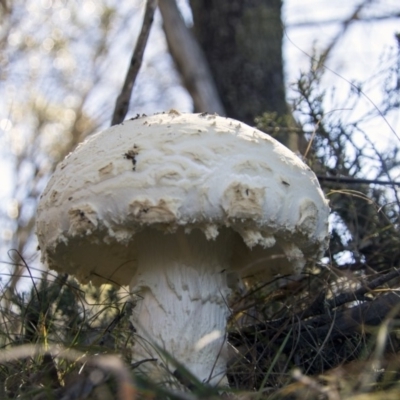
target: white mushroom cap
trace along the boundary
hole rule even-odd
[[[181,114],[173,110],[167,113],[133,119],[94,135],[83,143],[58,166],[39,202],[36,229],[43,260],[50,268],[72,274],[83,282],[129,284],[136,266],[135,236],[148,227],[171,233],[182,227],[188,231],[197,228],[201,229],[209,241],[215,239],[222,227],[229,227],[239,235],[248,249],[249,260],[243,259],[243,250],[235,263],[235,268],[248,267],[246,273],[257,273],[264,264],[255,261],[276,254],[285,254],[284,271],[262,272],[265,278],[280,272],[299,272],[308,259],[314,260],[322,255],[328,244],[328,218],[329,208],[314,173],[293,153],[268,135],[237,121],[213,115],[193,114]]]

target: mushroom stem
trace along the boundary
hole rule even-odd
[[[227,282],[227,272],[232,258],[229,243],[232,239],[232,234],[226,229],[219,234],[216,240],[208,241],[201,231],[195,230],[187,234],[182,229],[172,235],[149,229],[138,236],[136,244],[138,249],[138,269],[131,283],[132,292],[138,294],[140,299],[133,315],[133,320],[136,331],[135,353],[134,360],[138,361],[156,357],[157,362],[145,362],[140,365],[140,371],[158,381],[165,380],[167,374],[173,374],[177,367],[173,360],[181,364],[201,381],[216,385],[226,384],[225,374],[227,359],[226,326],[229,309],[227,305],[227,298],[230,292]],[[165,353],[159,351],[160,347]]]

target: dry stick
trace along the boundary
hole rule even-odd
[[[48,354],[55,358],[59,358],[66,359],[71,361],[94,366],[105,372],[112,374],[117,383],[117,390],[116,399],[121,400],[134,400],[137,396],[137,392],[129,369],[120,358],[114,355],[95,355],[91,356],[72,349],[65,348],[65,347],[52,345],[48,346],[36,345],[22,345],[3,349],[0,353],[0,363],[2,364],[25,358]]]
[[[225,115],[224,109],[210,71],[205,57],[198,43],[191,30],[188,29],[180,13],[175,0],[162,0],[159,5],[163,20],[163,26],[170,52],[180,73],[186,88],[189,92],[194,102],[194,107],[196,112],[207,112],[216,113],[220,115]]]
[[[400,271],[396,269],[386,274],[379,276],[375,279],[362,285],[361,287],[353,292],[342,293],[330,300],[325,299],[326,294],[323,290],[311,305],[307,309],[296,314],[292,317],[297,321],[304,321],[308,319],[308,323],[314,322],[320,319],[321,321],[326,317],[330,318],[330,313],[327,313],[327,310],[331,310],[347,303],[358,300],[365,300],[365,294],[388,282],[397,277],[400,277]],[[378,308],[384,311],[382,304],[390,303],[397,304],[400,300],[400,296],[396,293],[389,293],[388,295],[380,296],[372,301],[364,303],[351,309],[356,315],[359,310],[364,310],[372,307],[371,304],[381,304]],[[256,324],[245,329],[245,335],[265,331],[269,326],[277,329],[288,322],[287,318],[280,318],[269,322],[267,328],[265,323],[260,324]],[[375,318],[377,313],[376,308],[371,308],[370,314]],[[360,326],[361,322],[354,317],[350,320],[352,320],[356,326]],[[231,338],[237,339],[237,335],[232,332]]]
[[[297,314],[298,318],[303,320],[310,317],[323,314],[327,311],[338,307],[344,304],[358,300],[366,301],[365,294],[388,282],[397,277],[400,277],[400,270],[395,269],[386,274],[382,275],[377,278],[369,282],[367,282],[355,291],[342,293],[332,299],[326,300],[326,294],[323,290],[306,310],[302,311]]]
[[[331,309],[356,300],[365,300],[364,295],[382,285],[392,280],[392,279],[400,277],[400,270],[394,269],[386,274],[382,275],[375,279],[362,285],[361,287],[353,292],[349,292],[340,294],[331,300],[327,300],[326,306]]]
[[[324,26],[331,25],[339,25],[344,23],[342,19],[333,18],[329,18],[329,19],[309,21],[307,20],[289,24],[286,26],[290,29],[297,28],[308,28]],[[362,24],[391,19],[400,19],[400,12],[392,12],[394,13],[381,14],[383,15],[369,16],[371,17],[357,15],[355,22]]]
[[[117,99],[112,119],[111,126],[122,123],[128,111],[130,99],[131,97],[133,86],[139,71],[142,63],[143,56],[149,35],[158,1],[156,0],[147,0],[142,28],[137,41],[136,46],[132,55],[129,67],[127,72],[122,90]]]
[[[249,327],[239,333],[233,332],[229,334],[230,342],[236,345],[251,341],[253,345],[265,343],[267,338],[269,343],[282,343],[290,330],[296,331],[301,340],[292,336],[285,344],[285,348],[291,351],[298,349],[298,346],[303,346],[309,343],[319,343],[327,337],[333,340],[345,336],[349,337],[356,332],[364,331],[366,326],[379,326],[400,303],[400,296],[396,293],[388,293],[387,295],[379,296],[371,302],[365,302],[358,306],[335,312],[334,321],[331,314],[320,315],[304,320],[300,320],[294,316],[290,322],[288,319],[281,321],[281,325],[275,325],[275,321],[266,324]]]
[[[324,181],[336,183],[353,184],[368,184],[385,185],[400,186],[400,182],[383,180],[373,179],[366,179],[358,178],[344,177],[324,176],[318,175],[317,177],[319,181]]]
[[[275,338],[275,345],[285,342],[285,351],[295,352],[304,351],[311,343],[318,348],[317,354],[322,357],[325,350],[327,355],[334,344],[332,342],[338,339],[347,340],[357,334],[364,332],[372,332],[368,327],[378,327],[386,320],[391,320],[398,314],[400,302],[400,296],[396,293],[390,293],[384,296],[380,296],[371,302],[366,302],[356,307],[351,308],[347,308],[341,311],[335,311],[334,316],[329,314],[321,315],[304,321],[297,321],[285,326],[285,330],[280,330],[279,337]],[[302,341],[299,341],[295,338],[285,339],[289,331],[296,329]],[[332,359],[329,359],[330,369],[346,359],[342,357],[341,361]],[[265,337],[258,342],[265,343],[266,339]],[[327,340],[332,341],[329,345]]]
[[[380,296],[370,302],[365,302],[358,306],[352,308],[348,308],[336,313],[335,321],[333,321],[331,315],[321,315],[302,322],[299,327],[303,339],[312,339],[316,341],[329,335],[332,340],[341,337],[365,330],[367,326],[379,326],[394,310],[398,309],[400,302],[400,296],[396,293],[389,293],[386,295]]]

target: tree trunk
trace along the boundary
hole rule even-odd
[[[281,0],[231,0],[227,1],[215,0],[190,0],[194,21],[194,32],[206,56],[219,93],[228,116],[242,121],[250,125],[254,125],[254,118],[266,112],[275,112],[279,116],[286,115],[288,111],[285,96],[282,54],[282,44],[283,30],[281,22]]]

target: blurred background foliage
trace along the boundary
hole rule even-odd
[[[299,277],[282,277],[263,287],[253,287],[232,305],[230,340],[237,354],[230,367],[229,379],[232,387],[272,398],[347,398],[375,392],[399,393],[397,353],[399,349],[398,334],[399,232],[399,132],[388,122],[400,106],[400,38],[395,36],[381,55],[379,68],[365,81],[346,81],[346,93],[326,84],[332,71],[325,65],[353,25],[370,19],[399,18],[399,10],[378,14],[370,12],[379,8],[381,2],[372,0],[355,3],[351,13],[338,22],[338,33],[328,45],[309,54],[309,69],[297,72],[297,82],[285,82],[282,48],[286,28],[282,23],[282,1],[199,0],[178,1],[185,25],[194,28],[172,40],[177,23],[168,18],[177,5],[173,0],[162,0],[161,13],[156,14],[141,71],[135,83],[128,116],[176,108],[183,111],[214,112],[196,100],[202,95],[194,82],[196,71],[187,71],[180,60],[192,56],[184,52],[186,36],[191,35],[202,50],[210,85],[214,85],[225,113],[257,127],[275,137],[293,150],[314,170],[331,205],[331,245],[323,260]],[[4,349],[16,344],[33,343],[62,343],[86,352],[117,352],[129,365],[133,328],[128,320],[134,301],[124,289],[83,287],[67,276],[56,276],[41,267],[33,233],[36,202],[56,165],[90,134],[109,125],[143,18],[145,1],[1,0],[0,5],[0,136],[4,192],[1,196],[1,291],[0,346]],[[86,398],[70,391],[69,376],[75,384],[78,379],[72,373],[75,362],[57,362],[42,356],[23,361],[3,363],[0,370],[1,398],[54,398]],[[390,142],[377,140],[370,132],[383,128],[392,130]],[[113,398],[92,393],[96,385],[89,378],[92,398]]]

